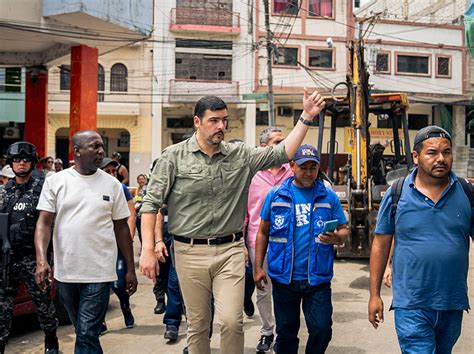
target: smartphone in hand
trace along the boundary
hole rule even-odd
[[[339,222],[338,220],[330,220],[332,221],[328,221],[324,222],[324,224],[322,234],[326,234],[328,232],[333,232],[336,228]]]

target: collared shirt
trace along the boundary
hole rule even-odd
[[[169,221],[168,226],[170,233],[186,237],[201,238],[218,237],[242,231],[248,198],[248,188],[252,178],[257,171],[288,162],[285,151],[284,142],[274,146],[264,148],[258,147],[251,147],[244,144],[230,144],[221,142],[217,153],[210,157],[201,150],[194,135],[189,139],[166,148],[153,170],[141,211],[144,213],[157,212],[163,203],[168,204]]]
[[[255,174],[249,187],[249,192],[247,212],[246,217],[247,247],[255,248],[256,238],[260,223],[260,212],[267,193],[274,187],[281,184],[284,180],[293,175],[292,171],[289,164],[282,164],[275,176],[270,169],[260,171]]]
[[[436,203],[418,190],[414,183],[417,170],[416,168],[405,180],[394,219],[391,212],[392,198],[390,188],[385,195],[379,211],[375,233],[383,235],[394,235],[395,243],[393,261],[393,297],[392,308],[448,310],[463,310],[469,308],[467,292],[467,276],[468,268],[471,220],[470,203],[460,183],[454,173],[450,173],[450,183]]]

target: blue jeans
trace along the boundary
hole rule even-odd
[[[87,353],[88,354],[103,353],[99,340],[99,333],[101,325],[104,320],[109,301],[110,294],[111,282],[97,283],[66,283],[57,281],[57,284],[61,301],[62,301],[68,313],[70,319],[75,328],[76,338],[74,353],[77,354]]]
[[[426,309],[409,309],[395,308],[395,325],[399,343],[402,353],[414,353],[418,354],[423,353],[437,353],[442,354],[451,353],[452,349],[460,335],[462,322],[463,310],[449,310],[445,311]]]
[[[180,290],[179,282],[175,267],[174,266],[174,259],[169,259],[170,265],[169,264],[168,277],[166,291],[167,297],[168,299],[166,311],[163,318],[163,322],[166,326],[171,325],[179,328],[182,319],[183,309],[183,303],[182,296]],[[174,257],[173,256],[173,247],[171,242],[169,245],[167,243],[168,253],[170,258]]]
[[[277,336],[275,343],[275,351],[279,354],[297,354],[299,341],[298,334],[300,323],[300,308],[302,303],[303,311],[309,335],[305,352],[307,354],[315,354],[324,353],[332,337],[332,316],[331,287],[329,283],[311,286],[307,281],[293,281],[289,286],[272,280],[272,290]]]
[[[123,256],[120,250],[118,250],[118,254],[116,266],[117,280],[112,283],[112,289],[119,299],[121,308],[123,310],[128,310],[130,307],[130,300],[129,302],[130,297],[126,290],[126,279],[127,267]]]

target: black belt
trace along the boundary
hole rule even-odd
[[[214,237],[203,239],[192,238],[184,237],[176,235],[173,235],[175,241],[186,243],[198,244],[217,245],[238,241],[242,238],[243,233],[241,232],[240,232],[228,235],[219,237]]]

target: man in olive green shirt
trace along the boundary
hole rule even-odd
[[[310,95],[305,88],[303,100],[303,113],[293,130],[283,142],[277,145],[264,148],[247,146],[243,144],[228,144],[223,141],[228,117],[226,104],[217,96],[205,96],[197,102],[194,114],[195,135],[184,141],[170,146],[164,150],[152,173],[142,207],[142,252],[140,260],[140,268],[143,274],[153,280],[158,269],[157,259],[166,254],[162,240],[155,240],[153,231],[158,210],[164,203],[168,204],[168,230],[174,237],[176,268],[185,304],[188,323],[188,344],[190,353],[210,354],[209,327],[211,316],[211,297],[214,295],[217,319],[221,326],[221,351],[227,353],[243,353],[244,347],[243,322],[243,308],[245,261],[242,232],[247,203],[248,188],[252,178],[257,171],[280,165],[290,160],[302,142],[313,119],[324,107],[324,101],[317,91]]]

